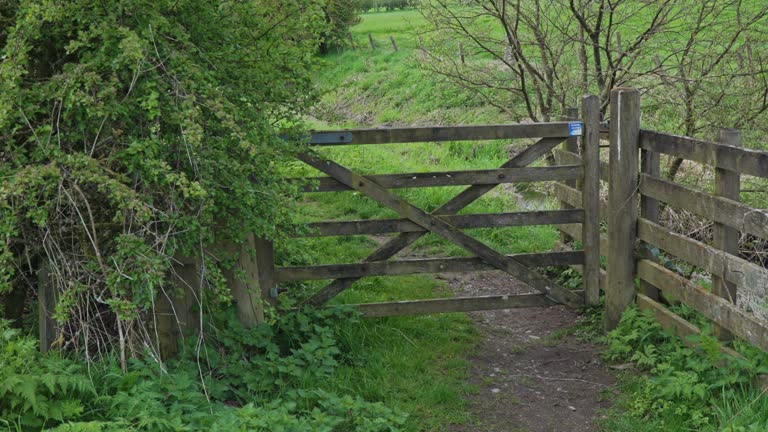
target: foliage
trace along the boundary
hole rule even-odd
[[[426,0],[421,2],[423,13],[433,28],[429,36],[423,34],[426,44],[422,62],[426,69],[465,89],[470,89],[517,121],[528,118],[538,122],[553,119],[568,106],[578,106],[580,95],[591,93],[599,96],[606,114],[611,90],[622,85],[640,88],[650,115],[643,117],[643,122],[663,125],[663,130],[692,136],[702,134],[712,139],[720,127],[762,128],[767,107],[763,95],[766,89],[765,70],[766,55],[763,28],[768,18],[768,9],[764,4],[729,0],[702,0],[692,4],[670,1],[617,0],[496,1],[476,0],[458,3],[450,0]],[[455,49],[457,41],[462,42],[468,55],[466,63],[459,60]]]
[[[351,35],[350,28],[360,21],[359,13],[361,12],[362,8],[360,0],[329,0],[324,7],[325,15],[328,26],[321,44],[319,50],[321,54],[328,54],[333,47],[339,47],[346,46]]]
[[[120,373],[114,360],[93,364],[90,372],[82,362],[38,354],[34,340],[22,337],[4,322],[0,324],[0,422],[20,430],[38,430],[43,427],[64,431],[104,430],[167,431],[195,430],[314,431],[358,431],[379,432],[399,430],[407,417],[379,403],[367,402],[358,396],[336,394],[311,386],[330,379],[336,373],[342,353],[336,328],[342,323],[359,324],[349,312],[338,310],[319,312],[306,311],[284,317],[273,327],[263,325],[250,330],[241,328],[234,317],[222,313],[232,331],[209,340],[200,360],[191,349],[164,372],[153,363],[134,359],[127,374]]]
[[[218,265],[220,256],[213,254],[212,245],[242,240],[247,232],[272,238],[276,226],[286,226],[291,189],[280,180],[275,168],[294,152],[294,144],[278,137],[277,128],[293,129],[315,93],[309,74],[313,55],[327,28],[321,2],[313,0],[261,0],[206,2],[186,0],[39,1],[25,0],[0,3],[0,121],[0,292],[27,290],[37,277],[47,275],[62,298],[56,313],[70,346],[88,348],[83,339],[103,338],[99,351],[110,347],[119,327],[137,351],[144,345],[137,321],[146,316],[159,292],[169,289],[166,276],[175,256],[204,254],[212,267]],[[209,287],[218,280],[202,275]]]
[[[768,417],[744,410],[754,403],[753,399],[760,399],[759,389],[753,389],[753,384],[761,374],[768,372],[766,354],[747,348],[745,359],[727,357],[721,352],[719,342],[706,330],[699,336],[690,338],[697,348],[693,349],[683,345],[676,336],[662,330],[651,314],[642,314],[636,306],[626,311],[618,327],[608,335],[604,357],[610,361],[632,362],[636,367],[648,372],[648,379],[633,382],[626,400],[623,405],[630,417],[644,423],[651,415],[653,428],[669,430],[747,430],[751,427],[763,428],[768,422]],[[676,312],[694,321],[702,321],[689,308],[677,308]],[[618,428],[617,422],[628,422],[619,415],[609,419],[610,428]],[[700,326],[707,329],[703,322],[698,322]],[[735,428],[742,425],[748,429]]]
[[[361,0],[361,9],[364,11],[369,11],[373,10],[375,11],[386,10],[384,11],[400,10],[417,6],[419,0]]]
[[[41,428],[46,421],[59,422],[82,415],[85,410],[84,401],[92,399],[94,395],[91,383],[75,363],[54,357],[39,357],[37,351],[37,343],[34,339],[21,338],[18,330],[8,328],[7,322],[0,321],[0,419],[5,419],[27,427]]]

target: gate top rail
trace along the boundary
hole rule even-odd
[[[355,129],[324,131],[316,131],[311,134],[310,144],[320,146],[405,143],[428,142],[461,141],[492,140],[523,138],[566,138],[573,136],[581,135],[583,127],[581,122],[573,121],[569,122],[557,122],[491,125],[451,126],[437,126],[373,129]]]

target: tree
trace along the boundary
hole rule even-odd
[[[600,95],[603,111],[607,108],[611,89],[618,86],[635,86],[643,90],[645,101],[659,109],[665,119],[680,118],[681,122],[672,126],[676,132],[693,135],[720,127],[742,124],[746,118],[753,122],[766,111],[765,32],[767,6],[739,0],[708,0],[697,2],[622,0],[474,0],[461,7],[447,0],[422,1],[422,12],[431,24],[433,42],[428,48],[423,66],[454,83],[472,90],[517,120],[527,117],[535,121],[546,121],[576,102],[581,94],[590,92]],[[452,51],[457,40],[463,41],[468,52],[485,59],[460,65]],[[738,108],[727,112],[716,107],[734,103]]]
[[[349,29],[360,21],[359,13],[364,9],[360,0],[330,0],[324,7],[325,16],[328,26],[319,49],[321,54],[328,54],[333,47],[340,47],[346,45],[351,34]]]
[[[3,2],[0,8],[0,177],[0,292],[24,292],[37,287],[36,276],[45,268],[60,295],[55,317],[63,324],[61,338],[70,346],[103,353],[111,348],[117,337],[143,352],[147,336],[142,325],[156,298],[170,288],[165,277],[176,255],[195,255],[204,257],[204,296],[210,305],[229,298],[217,275],[223,260],[210,247],[223,241],[241,241],[247,233],[274,237],[276,226],[288,224],[287,198],[291,191],[278,174],[278,165],[292,154],[293,145],[278,137],[278,128],[294,128],[314,95],[309,73],[313,55],[327,28],[321,3],[313,0],[260,0],[204,2],[193,0],[47,1]]]

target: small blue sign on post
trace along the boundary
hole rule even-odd
[[[580,122],[570,122],[569,125],[569,136],[582,136],[583,132],[583,124]]]

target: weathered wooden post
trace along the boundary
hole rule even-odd
[[[239,321],[245,327],[250,328],[264,321],[264,304],[274,304],[277,300],[273,297],[274,279],[274,255],[273,246],[271,241],[250,235],[239,251],[239,258],[233,270],[226,275],[228,283],[235,301]]]
[[[375,44],[373,39],[371,33],[368,33],[369,45],[370,43],[371,50],[374,50],[375,48]]]
[[[45,258],[37,274],[38,318],[40,349],[43,353],[48,352],[54,343],[57,331],[57,326],[53,316],[56,304],[56,288],[51,278],[50,271],[50,264]]]
[[[715,187],[715,194],[736,201],[740,201],[740,173],[720,168],[716,168]],[[740,235],[737,229],[715,222],[713,226],[713,246],[729,254],[738,255],[738,244]],[[712,279],[713,285],[713,293],[730,301],[735,304],[737,299],[737,285],[717,275],[713,275]],[[741,132],[735,129],[720,129],[719,142],[731,146],[742,147]],[[713,323],[713,334],[724,342],[733,339],[731,332],[716,323]]]
[[[460,40],[458,43],[458,48],[460,59],[462,65],[465,64],[465,59],[463,47],[463,46]]]
[[[585,255],[585,262],[583,270],[583,283],[585,291],[585,306],[594,306],[599,304],[600,260],[600,221],[599,210],[600,206],[599,153],[600,102],[597,96],[589,95],[583,97],[582,102],[583,122],[582,149],[581,153],[584,166],[584,177],[581,184],[584,213],[584,220],[582,227],[583,248]]]
[[[641,173],[656,177],[661,177],[660,157],[660,153],[649,150],[641,149]],[[655,223],[659,223],[660,219],[660,209],[659,202],[655,199],[645,196],[641,196],[640,207],[640,216],[643,218]],[[641,279],[640,284],[640,288],[644,295],[654,300],[659,300],[660,296],[660,290],[653,285]],[[652,254],[647,250],[641,252],[646,258],[653,259]]]
[[[172,290],[160,294],[155,305],[155,314],[156,330],[158,338],[158,349],[163,360],[173,357],[179,352],[179,343],[190,330],[196,328],[199,323],[199,316],[202,299],[200,272],[201,258],[177,257],[172,272],[169,276],[174,286]]]
[[[563,150],[578,154],[578,137],[574,136],[568,138],[563,144]],[[567,107],[561,119],[564,121],[576,121],[578,118],[578,108],[572,107]],[[573,238],[564,232],[561,232],[560,236],[562,244],[566,244],[573,240]],[[560,201],[560,209],[572,209],[573,207],[564,201]],[[577,182],[574,180],[568,180],[563,183],[570,187],[577,187]],[[556,164],[563,165],[562,161],[556,159]]]
[[[397,52],[398,50],[398,48],[395,41],[394,37],[391,34],[389,37],[390,40],[394,51]]]
[[[227,243],[214,248],[223,256],[237,258],[232,268],[222,272],[234,300],[238,319],[243,326],[249,328],[264,322],[264,305],[275,303],[274,292],[274,253],[271,241],[249,235],[242,244]],[[200,323],[202,260],[198,257],[176,257],[176,262],[173,266],[173,271],[169,276],[175,285],[174,289],[160,294],[156,303],[155,318],[159,349],[162,359],[169,359],[178,353],[178,344],[188,332],[198,329]]]
[[[617,326],[624,311],[633,301],[634,293],[635,260],[634,251],[636,238],[638,209],[637,200],[638,192],[640,104],[640,95],[636,89],[626,88],[618,88],[611,91],[610,137],[609,213],[608,218],[608,249],[607,253],[608,273],[606,291],[606,330],[612,330]]]

